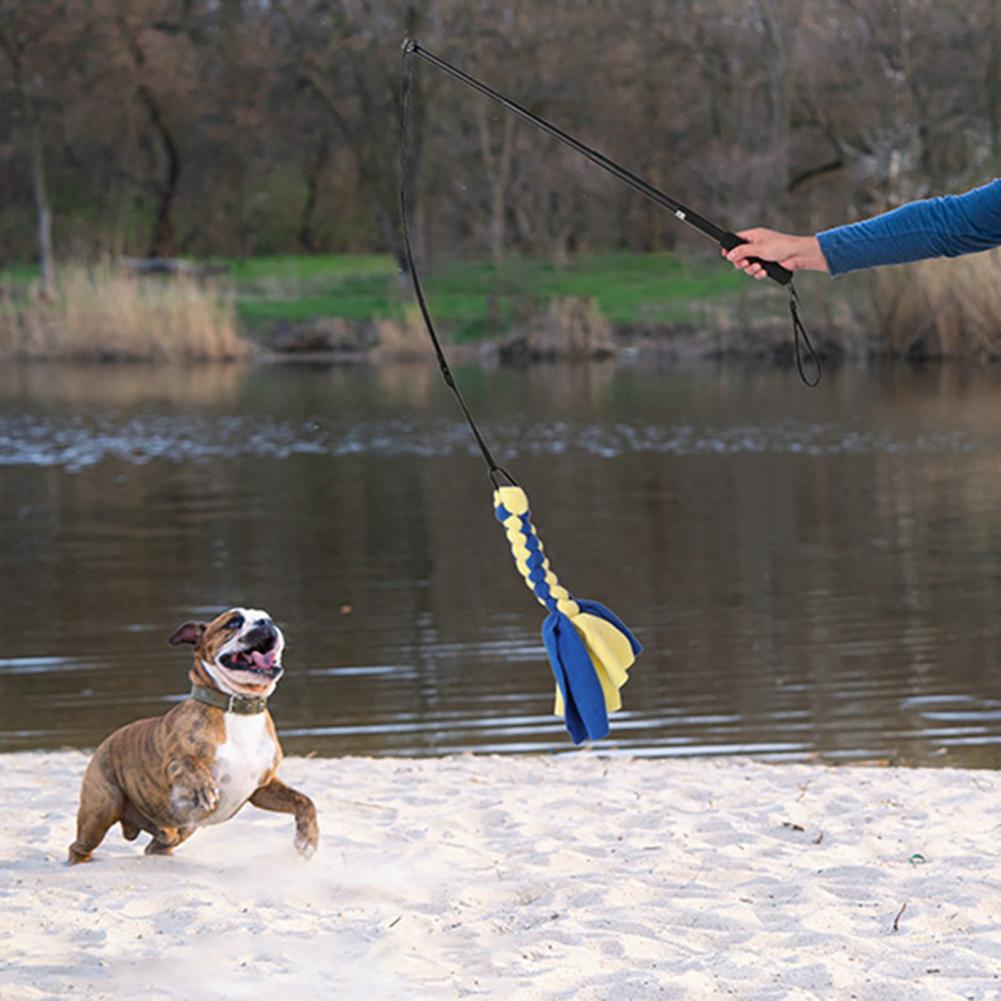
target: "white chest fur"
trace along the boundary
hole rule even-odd
[[[219,794],[218,807],[204,823],[211,824],[226,821],[235,814],[260,785],[265,775],[273,765],[276,754],[275,742],[268,727],[266,714],[242,715],[227,712],[224,717],[226,730],[226,741],[217,748],[213,775]]]

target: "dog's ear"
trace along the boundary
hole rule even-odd
[[[168,641],[170,645],[175,646],[187,643],[196,645],[206,628],[206,624],[202,622],[189,621],[179,626],[171,636]]]

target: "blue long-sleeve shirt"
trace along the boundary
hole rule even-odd
[[[833,228],[818,234],[820,245],[832,275],[880,265],[904,263],[934,257],[953,257],[1001,246],[1001,177],[965,193],[917,201],[866,220]]]

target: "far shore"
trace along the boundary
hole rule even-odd
[[[426,352],[426,333],[407,282],[390,256],[337,255],[191,262],[169,274],[141,274],[132,264],[70,265],[59,271],[58,294],[47,301],[34,294],[30,269],[0,271],[0,352],[8,356],[60,360],[225,361],[255,353],[343,361],[408,359]],[[432,315],[453,356],[491,356],[504,363],[638,356],[670,361],[734,357],[792,362],[793,344],[786,292],[769,282],[754,283],[711,260],[690,260],[674,254],[622,253],[583,255],[561,264],[513,258],[501,264],[463,260],[444,263],[424,274]],[[916,360],[951,358],[980,362],[1001,358],[1001,328],[994,293],[1001,278],[1000,250],[953,261],[936,261],[833,281],[817,275],[799,276],[802,314],[816,349],[826,358],[903,357]]]

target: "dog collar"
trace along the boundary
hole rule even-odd
[[[255,715],[265,712],[267,705],[267,698],[258,696],[254,697],[248,697],[236,695],[228,695],[220,691],[194,683],[190,694],[193,699],[229,712],[246,715]]]

